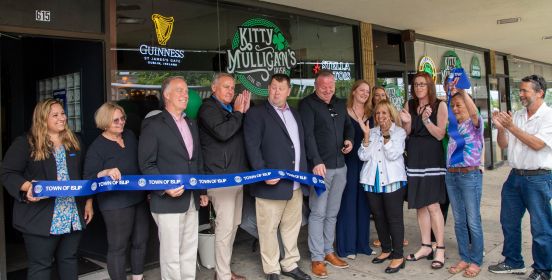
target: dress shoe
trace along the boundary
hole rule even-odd
[[[325,256],[325,262],[337,268],[341,268],[341,269],[350,267],[349,266],[348,263],[339,258],[336,254],[332,252]]]
[[[382,258],[378,257],[380,256],[374,258],[371,262],[374,264],[379,264],[384,262],[390,258],[391,254],[389,252],[387,256],[388,257]],[[381,254],[380,255],[381,257]]]
[[[312,261],[311,268],[312,273],[315,277],[320,278],[327,278],[328,276],[326,268],[325,263],[321,261]]]
[[[400,269],[404,269],[405,268],[405,264],[406,262],[404,258],[403,257],[402,262],[399,266],[395,267],[391,267],[389,266],[385,269],[385,273],[395,273],[399,271]]]
[[[267,274],[266,276],[266,280],[279,280],[280,278],[279,279],[279,274],[273,273],[271,274]]]
[[[288,272],[282,271],[282,274],[286,276],[290,277],[296,280],[311,280],[311,277],[300,269],[299,267],[296,268]]]
[[[239,275],[233,272],[231,272],[231,280],[246,280],[246,277]]]

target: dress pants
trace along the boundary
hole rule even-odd
[[[273,273],[280,274],[280,270],[288,272],[298,267],[297,262],[301,259],[297,245],[297,241],[302,221],[302,210],[303,196],[301,188],[293,191],[293,197],[289,200],[273,200],[260,198],[256,198],[256,216],[258,225],[259,241],[263,270],[265,274],[269,274]],[[278,262],[280,255],[278,239],[278,228],[280,232],[285,253],[283,259]]]
[[[78,277],[78,264],[77,251],[82,234],[82,231],[75,231],[70,233],[59,235],[42,236],[29,234],[23,234],[24,241],[26,249],[28,261],[28,265],[27,280],[47,280],[51,279],[52,267],[55,259],[60,280],[76,280]]]
[[[402,188],[390,193],[378,193],[366,192],[374,219],[379,240],[380,240],[383,253],[391,253],[391,259],[399,259],[403,258],[404,221],[403,216],[403,201],[406,188]]]
[[[144,273],[144,264],[146,255],[147,243],[149,236],[149,218],[147,205],[145,201],[140,202],[140,203],[119,209],[107,210],[103,210],[102,213],[106,226],[108,246],[107,261],[107,267],[109,275],[112,280],[126,280],[126,257],[130,242],[130,255],[131,273],[136,276]]]
[[[198,215],[192,195],[190,205],[186,213],[151,213],[158,227],[158,231],[160,246],[160,262],[161,278],[164,280],[194,280],[196,272],[196,265],[198,242]]]
[[[216,263],[215,267],[216,277],[219,280],[230,280],[232,275],[230,266],[234,241],[237,230],[241,222],[243,199],[243,186],[237,186],[224,188],[210,189],[206,192],[213,204],[216,215],[215,226],[215,249]]]
[[[334,242],[337,216],[340,209],[342,196],[346,183],[347,167],[345,166],[335,169],[327,169],[325,180],[326,191],[319,195],[316,194],[313,187],[310,187],[310,191],[309,204],[311,211],[309,218],[308,231],[309,229],[308,242],[312,261],[323,261],[325,256],[334,252],[333,244]]]

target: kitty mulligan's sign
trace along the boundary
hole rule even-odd
[[[236,79],[240,81],[248,90],[255,94],[263,96],[268,95],[268,81],[273,74],[282,73],[289,75],[293,67],[297,64],[296,53],[290,48],[288,43],[280,29],[272,22],[266,19],[254,18],[243,23],[238,29],[233,37],[231,50],[227,50],[228,58],[227,72],[235,74]]]
[[[154,46],[146,44],[142,44],[139,46],[139,50],[145,62],[149,65],[171,67],[177,67],[181,62],[184,57],[184,50],[178,49],[166,48],[167,43],[171,37],[174,25],[174,17],[166,17],[159,14],[153,14],[151,18],[154,25],[158,44],[160,46]]]
[[[452,50],[449,50],[444,53],[442,57],[440,66],[441,78],[441,83],[443,84],[445,79],[447,78],[450,73],[451,70],[455,68],[462,68],[461,62],[460,59],[456,53]]]

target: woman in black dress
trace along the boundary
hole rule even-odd
[[[337,217],[336,230],[336,252],[341,257],[346,257],[350,259],[355,259],[358,253],[369,255],[373,252],[370,246],[369,236],[370,232],[370,210],[367,199],[361,188],[359,177],[363,162],[359,158],[357,152],[352,152],[344,156],[347,167],[347,182],[343,193],[340,210]],[[370,123],[370,127],[373,127],[369,84],[363,80],[358,80],[353,84],[347,103],[347,110],[355,131],[355,135],[352,151],[357,151],[362,141],[363,133],[358,122]]]
[[[98,204],[106,225],[108,246],[107,261],[108,274],[112,280],[126,280],[126,252],[130,241],[131,245],[130,261],[133,280],[142,279],[149,229],[149,213],[145,199],[146,195],[144,191],[112,191],[97,194]],[[104,131],[97,137],[90,147],[87,153],[84,168],[84,178],[90,179],[109,176],[114,180],[119,180],[122,174],[132,175],[139,174],[139,168],[137,158],[137,141],[135,135],[129,130],[125,129],[126,116],[123,108],[114,103],[109,102],[102,105],[96,112],[95,116],[96,126]]]
[[[411,254],[407,257],[407,261],[416,261],[422,258],[432,259],[434,255],[431,245],[431,229],[436,235],[436,244],[435,259],[430,266],[434,269],[441,269],[444,265],[444,220],[439,203],[445,202],[446,198],[445,176],[446,172],[444,153],[441,141],[445,135],[448,116],[446,104],[437,99],[435,85],[432,78],[426,72],[420,72],[415,75],[411,90],[413,97],[406,105],[400,114],[403,126],[409,136],[407,144],[408,207],[417,209],[417,215],[422,241],[422,246],[415,254]]]

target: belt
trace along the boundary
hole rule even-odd
[[[519,176],[528,176],[547,175],[552,173],[552,171],[551,170],[543,169],[528,170],[524,169],[512,169],[513,173]]]
[[[469,166],[467,167],[453,167],[447,168],[447,171],[451,173],[467,173],[475,170],[479,170],[479,166]]]

